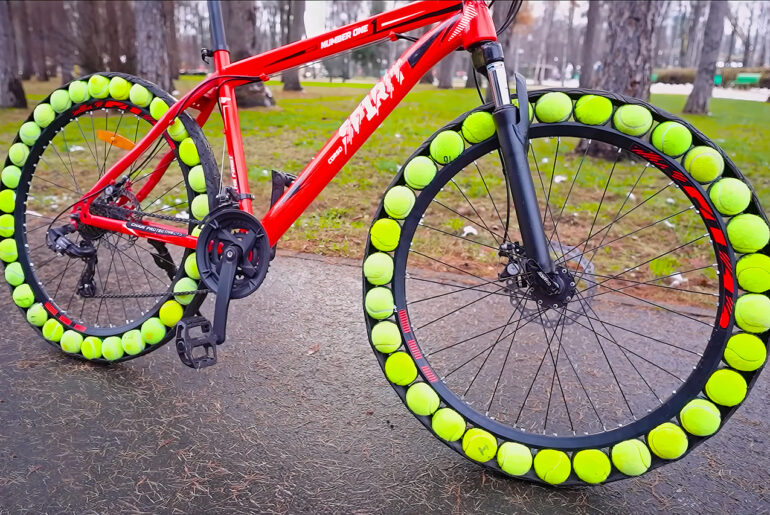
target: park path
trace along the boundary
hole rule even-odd
[[[360,268],[357,262],[280,252],[261,290],[250,298],[232,303],[228,341],[220,350],[220,365],[197,373],[181,365],[170,344],[144,359],[108,368],[73,362],[38,340],[5,295],[0,302],[4,330],[0,334],[3,364],[0,374],[0,512],[73,512],[200,513],[245,511],[292,513],[652,513],[757,513],[770,511],[770,423],[767,416],[768,376],[761,377],[750,398],[721,432],[682,460],[641,477],[591,489],[551,489],[496,477],[447,450],[408,413],[382,376],[366,341],[360,304]]]

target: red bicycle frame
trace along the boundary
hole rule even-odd
[[[391,66],[299,175],[291,186],[261,220],[273,246],[400,102],[425,73],[451,52],[487,41],[496,41],[495,29],[485,2],[478,0],[439,0],[417,2],[337,29],[232,63],[227,49],[214,50],[215,72],[176,103],[133,148],[106,172],[75,208],[80,214],[80,222],[112,231],[158,240],[192,249],[196,247],[197,237],[181,234],[178,229],[149,221],[143,222],[148,231],[137,229],[137,224],[127,227],[128,222],[91,214],[88,207],[101,189],[113,182],[172,124],[176,116],[187,108],[198,109],[197,123],[203,126],[218,103],[222,116],[233,186],[241,195],[250,193],[234,88],[255,80],[265,81],[273,74],[388,38],[395,41],[397,34],[439,22],[437,26],[422,36]],[[144,188],[136,194],[141,201],[159,180],[175,155],[170,151],[157,166]],[[241,209],[253,215],[251,199],[240,200]]]

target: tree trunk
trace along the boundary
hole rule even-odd
[[[567,73],[567,62],[568,50],[570,50],[573,44],[573,43],[575,1],[571,0],[568,18],[568,24],[567,37],[563,46],[560,78],[561,80],[561,86],[564,87]]]
[[[0,0],[0,20],[4,20],[0,25],[0,54],[4,56],[0,61],[0,107],[9,107],[26,108],[27,104],[21,81],[18,76],[18,68],[16,58],[16,47],[10,5],[7,0]]]
[[[166,25],[166,40],[169,56],[169,71],[172,81],[179,78],[179,55],[177,38],[176,17],[176,4],[175,0],[165,0],[163,6],[165,11]]]
[[[580,88],[589,88],[593,87],[592,81],[594,61],[595,63],[594,49],[597,31],[601,24],[601,2],[597,0],[588,2],[587,22],[584,40],[582,47],[582,63],[579,84]]]
[[[34,71],[33,66],[32,51],[33,53],[32,44],[34,43],[29,41],[29,27],[27,9],[27,2],[11,2],[13,13],[11,20],[15,23],[14,32],[18,41],[17,47],[18,63],[20,66],[21,80],[30,80]]]
[[[733,53],[735,48],[736,32],[737,32],[736,28],[731,21],[731,26],[730,37],[728,47],[727,57],[725,61],[725,67],[729,67],[733,57]]]
[[[710,4],[705,30],[705,37],[698,64],[697,72],[692,91],[687,100],[683,112],[688,113],[703,114],[707,113],[714,82],[713,81],[724,29],[724,21],[727,11],[727,2],[723,0],[712,0]]]
[[[752,35],[756,13],[753,8],[749,18],[749,23],[748,28],[745,35],[744,42],[744,51],[742,61],[742,67],[749,67],[750,65],[751,54],[753,49],[752,44]]]
[[[543,18],[544,24],[540,37],[541,39],[539,52],[537,58],[536,81],[541,84],[547,75],[546,70],[546,66],[550,61],[548,51],[548,45],[556,7],[556,2],[547,2]]]
[[[287,18],[288,32],[288,40],[291,42],[300,40],[304,37],[305,33],[304,15],[305,9],[305,0],[297,0],[289,3],[289,14]],[[294,68],[282,72],[283,91],[302,91],[299,76],[299,68]]]
[[[452,52],[441,61],[438,66],[438,89],[452,89],[453,85],[452,83],[454,74],[455,52]]]
[[[157,84],[162,90],[173,91],[173,86],[169,70],[169,59],[165,33],[165,17],[161,0],[145,0],[134,4],[136,25],[137,63],[137,71],[139,76]]]
[[[434,76],[434,69],[432,68],[422,76],[419,81],[419,84],[433,84]],[[420,37],[425,34],[431,30],[432,26],[426,26],[422,31]]]
[[[476,82],[478,78],[474,79],[474,69],[473,64],[471,59],[468,59],[467,76],[465,83],[465,88],[476,88]]]
[[[701,40],[701,35],[703,31],[701,20],[704,8],[706,4],[701,0],[695,0],[690,2],[693,10],[688,37],[687,46],[687,52],[686,67],[692,67],[697,65],[697,56],[699,55]]]
[[[73,14],[74,6],[68,4],[64,2],[53,2],[50,4],[51,14],[51,18],[58,21],[52,24],[50,36],[51,47],[55,56],[55,63],[60,71],[61,84],[65,84],[69,82],[73,79],[73,70],[75,62],[75,55],[76,49],[72,42],[72,35],[76,29],[76,23],[74,23]]]
[[[35,77],[39,81],[48,81],[49,77],[47,63],[47,40],[49,29],[46,22],[49,19],[46,12],[49,7],[46,2],[36,1],[25,1],[28,18],[29,41],[34,39],[34,45],[32,51],[32,65]]]

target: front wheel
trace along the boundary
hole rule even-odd
[[[526,258],[506,176],[503,172],[488,105],[447,125],[416,151],[393,182],[375,218],[364,264],[364,306],[372,347],[394,389],[423,424],[454,450],[499,472],[552,484],[593,484],[635,476],[682,456],[717,430],[743,400],[765,360],[766,332],[770,326],[770,300],[763,293],[769,286],[748,279],[770,273],[767,221],[744,178],[722,151],[689,124],[640,101],[600,92],[545,90],[529,94],[537,116],[530,127],[529,161],[552,258],[575,290],[552,302],[538,296],[526,271]],[[602,104],[608,109],[597,119],[597,110],[572,109],[574,102]],[[737,269],[755,272],[736,276],[736,254],[746,254]]]

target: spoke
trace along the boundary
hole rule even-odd
[[[585,150],[582,156],[575,175],[571,183],[570,187],[554,224],[553,231],[551,235],[548,239],[550,244],[553,239],[558,227],[559,221],[560,223],[562,217],[569,198],[571,194],[582,169],[583,164],[589,148],[593,140],[588,140]]]
[[[117,135],[121,124],[124,117],[125,111],[120,110],[120,117],[116,126],[115,131],[108,131],[113,132]],[[104,167],[106,169],[107,162],[108,156],[110,152],[113,147],[113,141],[111,140],[108,147],[105,152]],[[107,125],[107,116],[105,110],[105,125]],[[107,128],[104,129],[107,130]],[[105,143],[106,146],[106,140]]]
[[[61,190],[65,190],[71,192],[77,196],[81,196],[80,195],[79,191],[72,190],[72,189],[51,181],[42,177],[37,174],[33,175],[33,179],[38,179],[42,181],[46,182],[52,185]],[[42,154],[41,154],[40,158],[53,173],[54,167],[44,158]],[[49,145],[55,148],[55,145]]]
[[[492,249],[499,252],[499,247],[490,246],[490,245],[479,242],[471,239],[456,235],[440,229],[433,227],[422,222],[420,222],[420,226],[424,227],[443,234],[462,240],[467,241],[474,244]]]
[[[494,349],[501,340],[504,332],[505,332],[505,328],[502,328],[497,338],[490,348],[481,365],[465,390],[461,398],[465,398],[481,371],[486,364]],[[511,314],[508,320],[506,325],[511,323],[511,321],[516,314],[516,310],[514,309]],[[514,328],[514,333],[516,330]]]
[[[542,223],[545,224],[548,216],[550,216],[552,222],[555,226],[555,221],[549,205],[547,198],[551,195],[546,193],[545,187],[541,171],[540,170],[536,154],[535,155],[534,146],[530,143],[530,149],[535,166],[541,186],[542,192],[546,200]],[[558,142],[557,144],[557,155],[558,153]],[[560,137],[556,139],[560,142]]]
[[[618,288],[618,291],[639,286],[648,286],[682,292],[714,297],[718,297],[718,293],[712,293],[686,289],[663,285],[654,284],[655,281],[660,281],[666,277],[659,277],[646,281],[639,281],[628,279],[616,279],[620,281],[633,283],[632,284]],[[613,279],[613,277],[594,273],[590,274],[591,275],[597,277],[609,279]],[[600,293],[589,296],[584,296],[585,299],[594,298],[605,293]],[[708,267],[700,267],[703,268],[711,268],[710,266]],[[678,272],[672,275],[680,274]]]
[[[476,285],[460,287],[452,291],[434,295],[416,300],[408,302],[407,306],[447,296],[466,291],[475,291],[483,293],[496,293],[494,292],[490,292],[487,290],[478,289],[478,287],[483,285]],[[506,294],[502,293],[498,295],[509,296]],[[424,281],[427,282],[434,282],[432,281]]]
[[[180,185],[184,182],[184,178],[177,183],[169,188],[151,202],[150,203],[145,205],[142,209],[146,211],[154,204],[159,200],[160,200],[167,194]]]
[[[58,150],[55,143],[51,141],[48,147],[52,148],[61,162],[65,170],[69,173],[73,180],[76,189],[75,193],[79,195],[82,193],[80,189],[74,173],[74,167],[72,168],[68,167]],[[65,142],[65,146],[68,147],[66,140],[65,131],[61,132],[63,138]],[[68,152],[69,161],[72,166],[71,157]],[[46,163],[51,169],[53,172],[53,167],[51,167],[46,161]],[[42,153],[40,157],[45,163]],[[74,190],[69,189],[70,192]],[[62,189],[68,189],[67,187]],[[36,172],[40,172],[36,170]]]
[[[485,230],[494,236],[497,236],[503,239],[503,236],[496,233],[492,231],[485,226],[470,218],[447,206],[434,198],[432,201],[433,202],[441,206],[450,211],[458,216],[463,218],[469,222],[474,224],[480,228]]]
[[[486,224],[484,220],[473,205],[465,194],[459,186],[455,181],[454,178],[450,179],[452,183],[458,191],[463,197],[469,205],[479,219],[482,223],[486,230],[492,234],[496,244],[498,245],[501,243],[494,237],[494,233],[489,228]]]
[[[487,279],[471,273],[458,267],[451,265],[440,260],[427,255],[415,250],[411,249],[408,251],[431,260],[448,267],[473,277],[482,281],[487,281]]]
[[[558,367],[562,346],[562,340],[565,324],[562,325],[560,334],[558,339],[556,359],[553,365],[554,369],[552,376],[551,385],[549,391],[549,396],[545,416],[543,431],[547,431],[547,424],[548,416],[550,412],[550,408],[555,381],[558,381],[559,388],[572,433],[574,434],[575,432],[568,406],[562,383],[558,373]],[[565,318],[566,312],[566,305],[560,315],[557,325]]]
[[[488,196],[492,204],[494,209],[497,214],[501,224],[501,227],[505,229],[504,234],[503,241],[506,241],[508,236],[508,228],[507,224],[503,222],[502,217],[488,187],[485,179],[478,165],[477,161],[474,161],[474,165],[483,183]],[[507,201],[507,194],[506,199]]]
[[[496,292],[491,292],[483,296],[449,312],[421,326],[413,329],[414,331],[421,330],[429,325],[430,325],[465,308],[489,297]],[[500,291],[505,288],[503,286],[496,291]]]
[[[91,147],[85,134],[80,123],[80,117],[74,119],[78,126],[80,132],[83,138],[84,143],[87,147],[89,151],[94,159],[94,165],[98,167],[98,158],[94,151]],[[72,152],[69,148],[67,152]]]

